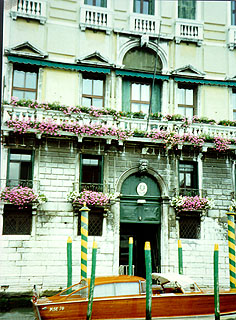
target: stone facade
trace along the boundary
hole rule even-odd
[[[215,242],[219,244],[220,286],[229,287],[229,274],[227,228],[227,212],[235,195],[235,128],[233,120],[236,108],[235,74],[232,66],[236,62],[235,38],[230,37],[236,26],[231,25],[229,14],[231,9],[229,1],[216,1],[212,10],[212,3],[196,1],[196,19],[179,19],[177,2],[155,1],[155,13],[147,15],[133,12],[132,1],[107,0],[105,7],[86,5],[86,1],[65,0],[59,1],[31,1],[42,11],[29,13],[24,0],[21,7],[7,7],[5,11],[4,56],[4,101],[2,112],[1,190],[8,186],[11,180],[32,180],[34,189],[46,196],[47,202],[32,208],[31,232],[5,232],[7,203],[2,201],[0,209],[0,261],[0,290],[7,292],[30,292],[35,283],[42,292],[64,288],[67,283],[67,258],[66,253],[67,237],[71,237],[73,241],[73,282],[80,281],[81,237],[78,232],[80,220],[78,212],[67,199],[69,193],[80,190],[83,179],[82,161],[84,156],[102,163],[100,183],[106,191],[118,195],[103,214],[101,235],[88,236],[88,276],[90,275],[92,244],[94,238],[98,244],[96,274],[101,275],[119,274],[119,267],[125,259],[122,255],[123,246],[127,238],[130,225],[141,243],[141,229],[135,229],[139,224],[147,237],[153,232],[156,237],[154,255],[156,264],[152,268],[164,271],[178,272],[178,238],[182,239],[184,274],[191,276],[203,287],[213,285],[213,251]],[[192,191],[198,189],[196,193],[214,200],[214,205],[211,209],[190,214],[195,219],[194,230],[190,236],[181,233],[182,216],[170,204],[170,200],[181,193],[180,178],[181,173],[187,177],[186,171],[180,171],[180,164],[191,166]],[[154,88],[155,103],[151,106],[161,118],[153,120],[144,111],[144,119],[135,118],[134,110],[124,102],[131,92],[125,92],[125,81]],[[103,101],[102,110],[114,109],[124,113],[117,116],[108,112],[98,116],[82,109],[77,111],[71,107],[81,106],[89,95],[85,93],[83,87],[85,79],[103,82],[102,99],[99,94],[92,96]],[[37,73],[36,88],[28,88],[31,93],[36,91],[39,105],[33,106],[11,100],[11,95],[28,90],[14,83],[15,71]],[[178,99],[179,89],[192,90],[194,107],[193,116],[209,118],[208,123],[192,122],[192,117],[186,120],[170,119],[167,115],[182,113]],[[11,155],[31,155],[32,178],[21,178],[12,163],[22,163]],[[148,189],[147,195],[132,194],[124,187],[127,180],[137,190],[136,182],[147,181]],[[182,140],[175,144],[172,139],[189,135],[205,138],[204,142],[198,145]],[[158,64],[156,87],[151,87],[155,66],[142,61],[146,57],[157,58]],[[134,207],[135,222],[124,218],[126,204]],[[231,142],[223,151],[218,150],[215,141],[216,136]],[[144,134],[156,131],[169,133],[169,138],[152,138]],[[97,126],[111,129],[109,134],[95,134],[90,132]],[[148,160],[147,170],[142,176],[139,171],[140,160]],[[214,124],[209,119],[231,121],[231,125]],[[79,134],[71,129],[86,127],[90,129]],[[126,131],[131,135],[119,138],[116,132]],[[156,195],[152,196],[152,187],[158,189]],[[145,212],[151,216],[145,223]],[[183,30],[190,30],[187,36],[183,34]],[[20,121],[13,127],[8,123]],[[145,264],[136,257],[136,263]],[[97,17],[93,23],[89,16]],[[150,30],[145,29],[145,25],[152,26]],[[135,54],[126,59],[127,54]],[[140,207],[144,211],[139,214]],[[36,122],[38,127],[31,125]]]

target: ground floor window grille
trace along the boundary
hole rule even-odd
[[[23,209],[19,209],[17,206],[11,205],[5,205],[4,207],[3,220],[3,235],[29,235],[31,234],[32,226],[32,208],[33,207],[29,206],[28,207]]]
[[[200,217],[197,213],[197,215],[187,215],[183,214],[185,215],[181,215],[179,219],[179,230],[180,238],[193,239],[200,239],[200,228],[201,222]]]
[[[92,209],[91,210],[89,213],[88,226],[88,236],[102,236],[103,218],[103,209],[97,211]],[[78,213],[78,235],[81,235],[81,213]]]

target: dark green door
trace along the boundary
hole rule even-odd
[[[120,223],[120,265],[128,265],[128,242],[130,236],[132,236],[134,240],[133,253],[133,263],[135,266],[135,275],[144,276],[145,278],[145,268],[144,247],[145,241],[150,241],[151,245],[152,261],[152,268],[154,272],[160,269],[160,234],[161,218],[160,195],[160,189],[155,179],[150,175],[137,173],[128,177],[124,182],[121,189]]]

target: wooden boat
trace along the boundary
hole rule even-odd
[[[153,280],[152,311],[152,319],[165,318],[173,317],[172,318],[204,316],[211,316],[213,319],[214,311],[214,293],[211,291],[203,291],[188,277],[176,274],[170,274],[152,273]],[[99,277],[95,278],[94,295],[92,313],[92,319],[98,319],[102,320],[107,319],[146,319],[146,310],[145,279],[135,276],[123,276]],[[52,297],[36,298],[32,301],[37,320],[50,320],[54,319],[61,320],[82,320],[86,319],[88,300],[88,296],[90,280],[81,279],[81,282],[60,292]],[[224,290],[220,292],[220,315],[226,315],[236,314],[236,290]]]

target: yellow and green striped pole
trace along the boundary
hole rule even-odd
[[[88,212],[91,210],[87,207],[85,202],[80,210],[81,214],[81,279],[83,278],[87,278],[87,251],[88,233]]]
[[[182,247],[181,240],[178,240],[178,260],[179,270],[179,274],[183,274],[183,262]]]
[[[232,209],[230,206],[229,212],[226,213],[228,217],[228,237],[229,257],[229,263],[230,283],[230,288],[236,288],[236,278],[235,251],[235,228],[234,217],[235,213],[231,211]]]
[[[128,275],[132,275],[132,271],[133,257],[133,237],[129,237],[129,262]]]

